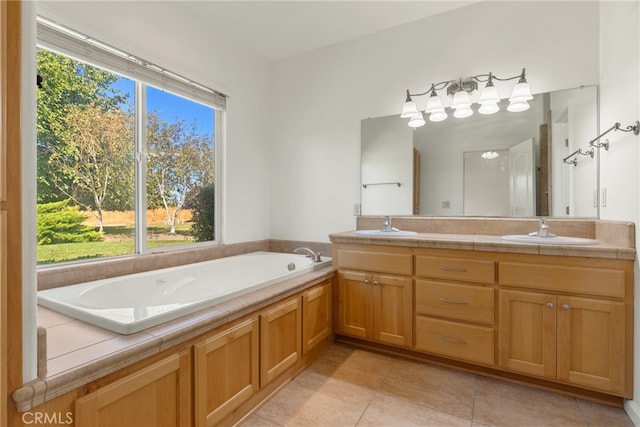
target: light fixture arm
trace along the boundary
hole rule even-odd
[[[483,74],[468,77],[464,79],[460,78],[456,80],[447,80],[436,83],[432,83],[430,89],[425,92],[419,93],[411,93],[407,89],[407,98],[423,96],[447,88],[447,94],[451,95],[460,90],[463,89],[469,92],[477,90],[478,84],[487,82],[491,86],[493,86],[493,80],[500,81],[509,81],[519,79],[518,83],[526,82],[526,69],[523,68],[521,73],[515,76],[504,78],[496,77],[493,73]]]

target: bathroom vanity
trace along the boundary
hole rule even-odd
[[[367,347],[435,362],[483,374],[509,379],[616,404],[632,396],[633,342],[633,266],[635,251],[619,243],[602,241],[594,247],[524,244],[503,241],[498,235],[473,234],[429,233],[395,237],[369,236],[348,232],[331,235],[334,267],[337,271],[337,307],[335,321],[338,339]],[[509,226],[505,224],[483,224],[479,228]]]

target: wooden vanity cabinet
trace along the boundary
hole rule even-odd
[[[411,347],[413,338],[413,314],[412,269],[412,254],[405,252],[379,251],[374,248],[365,250],[343,248],[339,249],[338,269],[338,322],[337,329],[339,333],[372,340],[397,346]]]
[[[91,427],[105,426],[116,427],[143,426],[182,426],[186,427],[191,425],[191,407],[190,403],[191,387],[191,361],[190,352],[186,351],[170,356],[75,400],[75,425]]]
[[[465,258],[418,253],[416,257],[415,306],[415,346],[417,350],[490,366],[494,365],[495,321],[495,262],[489,259],[475,258]]]
[[[334,243],[333,256],[338,276],[338,309],[336,330],[345,340],[360,344],[353,337],[369,341],[371,345],[394,351],[388,344],[409,347],[401,353],[507,378],[515,379],[586,396],[632,397],[633,347],[633,261],[624,259],[427,248],[401,245],[398,240],[388,246],[350,243]],[[413,285],[413,295],[404,292]]]
[[[499,365],[509,370],[562,381],[569,384],[612,393],[626,397],[631,396],[630,359],[632,308],[626,294],[630,287],[625,269],[572,266],[572,259],[561,260],[568,265],[531,264],[516,262],[503,262],[500,266],[500,283],[513,289],[499,289]]]
[[[259,319],[255,317],[216,334],[194,345],[194,355],[195,425],[199,427],[204,426],[213,426],[253,396],[259,388]]]
[[[260,384],[262,388],[289,368],[295,365],[302,356],[302,346],[301,303],[300,296],[279,304],[260,315]]]
[[[305,355],[315,348],[332,333],[332,285],[331,281],[327,281],[307,291],[302,294],[302,314],[303,318],[302,325],[303,329],[302,334],[302,354]]]

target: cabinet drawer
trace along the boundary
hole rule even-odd
[[[436,282],[416,279],[416,314],[425,314],[490,324],[494,324],[494,289],[480,286]]]
[[[491,284],[495,282],[495,272],[494,261],[488,260],[481,260],[458,258],[447,258],[416,255],[416,275],[425,277]]]
[[[416,316],[416,349],[468,361],[490,365],[494,365],[494,328],[463,324],[420,316]]]
[[[381,252],[347,249],[338,249],[338,264],[339,268],[348,269],[352,269],[395,274],[412,275],[412,255],[408,253]]]
[[[544,290],[550,290],[563,292],[580,293],[611,297],[625,297],[625,272],[621,270],[611,269],[538,264],[509,262],[502,262],[499,266],[499,284]]]

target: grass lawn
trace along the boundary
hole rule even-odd
[[[120,227],[105,227],[104,240],[99,242],[77,243],[68,243],[45,245],[38,245],[37,250],[37,264],[47,264],[70,261],[132,254],[135,249],[133,227]],[[175,235],[168,234],[168,227],[160,226],[148,227],[147,247],[151,248],[192,243],[194,241],[189,237],[190,223],[177,225]]]

